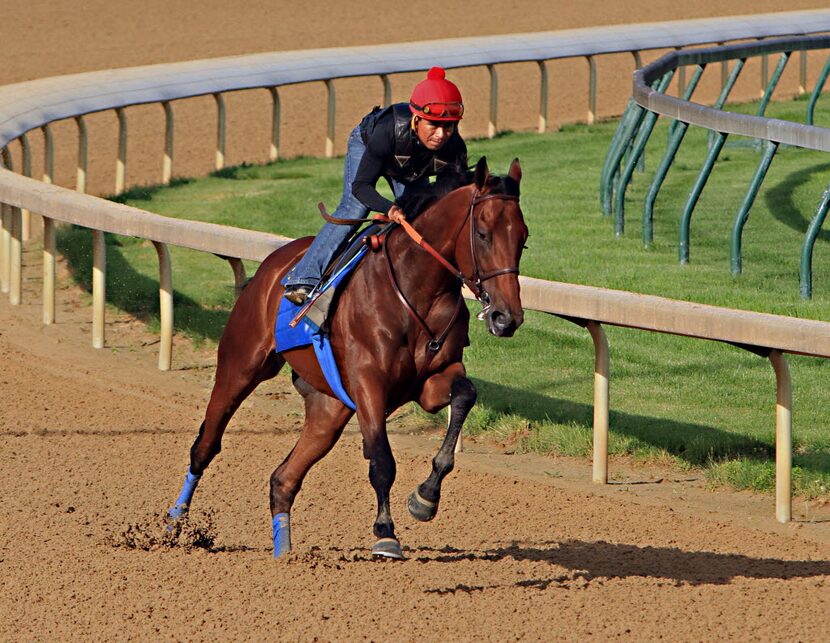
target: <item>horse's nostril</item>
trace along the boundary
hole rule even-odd
[[[499,311],[494,311],[491,316],[491,320],[494,327],[499,330],[503,330],[509,326],[512,320],[511,315],[503,313]]]

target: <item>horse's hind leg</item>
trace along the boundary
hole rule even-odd
[[[476,389],[472,382],[466,378],[463,366],[459,363],[451,366],[441,373],[430,378],[425,384],[419,402],[424,409],[434,413],[449,402],[449,419],[447,432],[441,447],[432,462],[432,470],[428,478],[409,496],[407,504],[410,514],[419,521],[428,521],[433,519],[438,509],[442,481],[454,468],[454,450],[464,422],[477,397]]]
[[[247,364],[240,364],[240,354],[227,347],[220,346],[215,381],[204,419],[200,427],[198,435],[190,450],[190,464],[181,493],[168,513],[170,519],[179,519],[187,513],[194,493],[204,471],[213,459],[221,450],[221,439],[230,420],[241,404],[261,382],[274,377],[285,363],[283,357],[271,351],[260,351],[250,356]]]
[[[298,386],[305,399],[306,417],[300,437],[292,450],[282,463],[273,473],[270,480],[270,505],[271,509],[275,559],[290,550],[290,510],[305,477],[311,467],[328,453],[337,441],[353,412],[338,400],[315,390],[309,391]]]

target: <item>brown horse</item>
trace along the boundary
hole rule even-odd
[[[437,512],[442,481],[454,466],[454,449],[464,421],[476,398],[475,385],[467,378],[461,355],[468,340],[469,314],[460,291],[465,282],[484,305],[483,316],[492,335],[510,337],[523,321],[517,268],[528,233],[518,201],[521,167],[514,159],[505,178],[490,176],[484,157],[475,168],[473,180],[434,201],[412,225],[452,267],[441,264],[395,225],[385,236],[383,252],[369,253],[354,271],[330,321],[330,339],[345,390],[355,402],[371,483],[377,495],[378,510],[374,528],[374,555],[403,558],[389,508],[390,491],[397,472],[387,435],[385,418],[404,403],[414,401],[431,414],[450,405],[448,432],[433,462],[431,475],[408,497],[408,510],[417,520],[430,521]],[[215,382],[204,419],[190,453],[190,466],[182,493],[168,514],[173,520],[185,514],[202,473],[220,450],[222,434],[234,412],[259,383],[275,376],[286,361],[293,370],[295,387],[305,399],[305,422],[296,445],[270,477],[270,494],[275,558],[290,549],[289,512],[308,470],[331,450],[354,412],[333,395],[310,346],[275,353],[274,323],[282,294],[281,279],[309,245],[310,237],[285,245],[266,258],[235,304],[219,344]]]

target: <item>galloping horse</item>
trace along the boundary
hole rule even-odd
[[[351,275],[330,321],[330,339],[345,389],[355,404],[363,441],[363,454],[369,461],[369,478],[377,496],[378,510],[373,533],[379,539],[371,551],[380,557],[403,558],[389,507],[390,491],[396,477],[396,465],[387,436],[386,418],[403,403],[414,401],[430,414],[450,405],[447,435],[433,461],[430,476],[408,497],[408,510],[417,520],[429,521],[437,514],[442,480],[454,466],[454,448],[466,416],[476,400],[476,389],[467,376],[461,357],[468,342],[469,313],[460,293],[465,283],[484,306],[482,316],[493,336],[510,337],[524,320],[517,269],[528,233],[518,201],[522,167],[514,159],[505,178],[490,175],[485,158],[480,159],[469,183],[438,198],[415,219],[413,226],[444,260],[438,261],[396,226],[385,234],[382,252],[369,253]],[[310,346],[276,353],[274,336],[275,320],[283,292],[280,280],[308,247],[310,237],[288,243],[265,259],[235,304],[219,344],[215,382],[205,416],[190,452],[190,468],[181,494],[168,515],[173,520],[186,514],[199,477],[220,450],[222,435],[232,415],[258,384],[275,376],[286,361],[293,370],[294,385],[305,401],[305,422],[296,445],[270,477],[270,494],[275,558],[290,550],[290,509],[309,469],[332,449],[354,411],[334,396]]]

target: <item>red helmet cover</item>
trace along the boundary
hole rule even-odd
[[[445,70],[440,67],[432,67],[427,74],[427,78],[416,85],[411,95],[410,102],[410,109],[412,113],[429,120],[440,121],[460,121],[464,112],[462,96],[457,86],[445,78]]]

